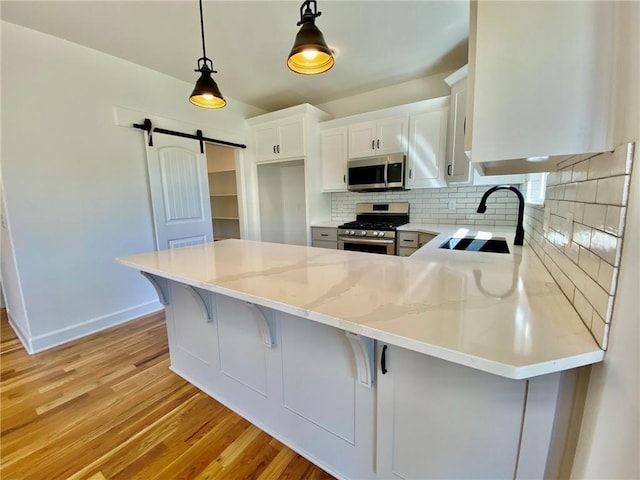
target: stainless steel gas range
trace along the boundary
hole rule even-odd
[[[396,255],[396,228],[409,222],[409,202],[392,202],[388,203],[356,203],[356,220],[338,226],[338,249],[392,255]]]

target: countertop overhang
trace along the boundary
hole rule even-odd
[[[440,234],[410,257],[402,257],[242,240],[228,240],[176,249],[152,252],[117,258],[119,262],[135,269],[260,305],[476,369],[513,379],[523,379],[570,369],[602,361],[604,354],[541,262],[530,248],[513,245],[513,232],[491,230],[481,233],[507,238],[511,254],[441,250],[437,246],[452,234],[476,235],[476,230],[461,231],[459,227],[425,226],[410,224],[401,228]]]

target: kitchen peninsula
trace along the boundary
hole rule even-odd
[[[118,258],[121,263],[139,270],[154,284],[166,312],[172,370],[339,478],[541,478],[553,474],[560,464],[568,421],[566,405],[571,403],[576,369],[602,360],[604,354],[532,250],[513,245],[513,234],[508,235],[510,254],[439,250],[438,245],[455,231],[440,231],[440,235],[409,258],[238,240],[232,240]]]

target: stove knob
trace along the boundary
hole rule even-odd
[[[361,231],[360,234],[362,236],[366,236],[367,234],[367,232],[365,231]]]
[[[373,233],[372,231],[372,235],[375,237],[377,237],[379,232],[374,231]]]
[[[355,232],[352,230],[347,233],[350,235],[355,235]]]
[[[378,235],[379,237],[383,237],[385,236],[385,232],[381,231],[379,233],[378,231]]]

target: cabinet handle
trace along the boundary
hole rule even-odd
[[[380,149],[380,141],[381,140],[377,139],[377,149]]]
[[[280,145],[277,145],[277,152],[279,155],[280,151]]]
[[[372,140],[372,150],[375,149],[375,140]]]
[[[402,239],[403,242],[414,242],[414,240],[412,239]]]
[[[410,169],[409,172],[409,178],[412,179],[412,169]]]
[[[276,145],[274,145],[273,148],[273,152],[274,154],[277,153],[276,150]]]
[[[387,373],[386,362],[386,355],[387,345],[383,345],[381,355],[381,372],[383,375]]]
[[[328,237],[329,235],[325,233],[324,233],[319,234],[323,237]]]
[[[465,116],[463,124],[463,134],[466,135],[466,120],[467,120]]]
[[[447,167],[447,173],[450,177],[452,175],[451,170],[452,166],[450,163]]]
[[[343,175],[343,183],[346,183],[346,175],[347,174]]]

